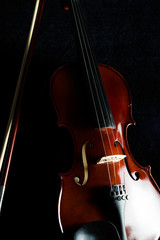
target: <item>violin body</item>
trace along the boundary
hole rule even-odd
[[[90,95],[85,84],[85,79],[79,65],[66,65],[58,69],[52,77],[51,86],[51,92],[54,104],[58,117],[58,125],[66,127],[69,131],[72,137],[74,147],[73,162],[72,168],[67,173],[60,173],[61,183],[61,187],[58,206],[58,215],[61,231],[65,233],[67,230],[75,231],[82,226],[88,223],[106,221],[111,222],[120,235],[120,239],[137,240],[158,240],[160,236],[160,198],[159,189],[154,180],[151,174],[150,167],[142,167],[135,161],[130,151],[127,139],[127,130],[128,126],[135,123],[132,116],[132,104],[130,91],[126,82],[122,76],[115,69],[98,63],[98,67],[114,120],[115,127],[111,128],[107,127],[97,128],[92,120],[92,108],[89,101]]]

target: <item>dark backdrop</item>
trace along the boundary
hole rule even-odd
[[[57,202],[59,187],[58,172],[63,164],[64,152],[65,145],[61,138],[56,125],[56,115],[52,106],[49,89],[51,76],[56,68],[66,63],[76,61],[78,57],[72,26],[68,12],[64,11],[60,0],[46,0],[40,28],[32,61],[25,88],[19,127],[6,190],[1,217],[1,231],[8,236],[11,232],[7,230],[12,228],[12,235],[21,240],[25,236],[39,237],[48,232],[49,240],[56,235],[55,227],[57,216]],[[129,128],[128,134],[129,144],[136,161],[144,166],[151,165],[153,176],[160,186],[159,170],[160,164],[160,94],[159,76],[160,70],[160,6],[159,1],[141,0],[81,0],[85,20],[87,24],[90,40],[98,62],[104,63],[111,66],[120,72],[127,81],[131,91],[133,100],[133,116],[136,121],[137,125]],[[2,143],[11,104],[19,72],[32,17],[35,0],[6,0],[1,3],[0,14],[0,57],[1,61],[0,66],[0,139]]]

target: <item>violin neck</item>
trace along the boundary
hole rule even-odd
[[[96,62],[95,57],[91,48],[86,28],[81,12],[79,2],[79,0],[70,0],[70,4],[69,8],[71,11],[72,16],[75,28],[75,31],[77,39],[78,47],[80,51],[81,58],[85,75],[88,81],[89,87],[91,94],[92,102],[94,107],[96,119],[97,128],[97,126],[101,128],[106,127],[111,128],[115,128],[115,125],[112,113],[109,104],[105,91],[99,71],[98,66]]]

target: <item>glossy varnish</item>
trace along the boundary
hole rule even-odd
[[[74,146],[74,154],[73,165],[69,172],[60,174],[61,180],[61,188],[58,206],[59,223],[62,231],[75,230],[87,223],[98,221],[109,221],[113,223],[117,229],[119,224],[116,210],[110,196],[110,191],[114,185],[125,185],[127,196],[125,202],[124,220],[125,224],[125,228],[128,240],[155,240],[159,238],[160,234],[160,200],[159,189],[151,175],[150,171],[150,167],[142,167],[133,158],[128,146],[127,137],[127,127],[131,124],[135,124],[132,115],[132,108],[131,95],[128,87],[123,77],[116,71],[110,67],[100,64],[98,66],[115,124],[115,128],[109,128],[105,127],[99,128],[95,126],[96,118],[92,104],[90,93],[86,87],[85,78],[82,73],[81,68],[77,65],[67,65],[60,68],[54,73],[51,83],[51,91],[55,108],[58,116],[58,125],[66,127],[71,133]],[[97,164],[103,156],[118,155],[124,154],[127,157],[117,162],[113,162]],[[84,177],[84,167],[82,159],[82,148],[86,143],[86,155],[88,167],[88,178],[86,183],[82,185]],[[78,177],[80,185],[75,182],[75,177]]]

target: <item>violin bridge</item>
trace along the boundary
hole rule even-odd
[[[120,155],[115,155],[105,156],[98,160],[97,163],[98,164],[102,164],[112,162],[118,162],[123,159],[126,158],[126,155],[124,155],[118,154]]]

